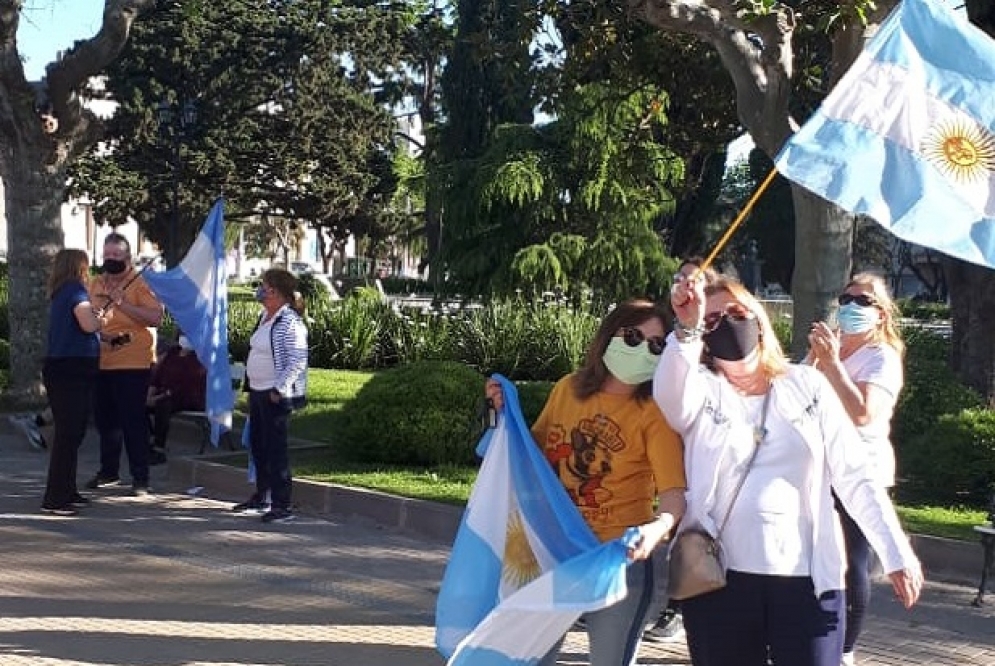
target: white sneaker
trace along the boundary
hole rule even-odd
[[[854,652],[845,652],[842,656],[841,662],[841,666],[856,666],[855,656]]]

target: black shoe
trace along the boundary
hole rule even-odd
[[[78,515],[78,511],[70,505],[60,506],[43,506],[41,508],[42,512],[52,515],[64,517],[69,517]]]
[[[91,503],[90,499],[78,493],[71,499],[70,504],[75,507],[83,507],[88,505]]]
[[[262,523],[281,523],[290,521],[295,519],[295,516],[290,509],[275,507],[269,511],[262,515]]]
[[[149,465],[152,466],[163,464],[167,462],[167,458],[166,454],[164,450],[159,448],[153,448],[149,454]]]
[[[131,495],[135,497],[147,497],[150,493],[150,488],[146,485],[132,485]]]
[[[110,477],[104,476],[98,473],[98,474],[84,485],[88,489],[95,489],[119,485],[120,481],[118,476]]]
[[[258,515],[270,511],[270,504],[259,499],[257,495],[252,495],[247,501],[234,505],[231,510],[232,512],[246,514],[254,514]]]

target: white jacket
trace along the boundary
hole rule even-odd
[[[886,492],[871,480],[864,450],[859,435],[830,384],[816,369],[792,364],[787,374],[774,380],[770,406],[771,417],[776,413],[791,425],[807,446],[811,456],[798,458],[798,465],[813,465],[808,493],[813,528],[810,570],[816,594],[845,588],[845,556],[842,536],[830,491],[834,489],[889,573],[913,566],[917,561]],[[653,381],[654,397],[670,424],[684,438],[687,485],[687,510],[680,529],[698,524],[714,536],[723,517],[715,507],[717,485],[737,483],[738,479],[718,478],[718,471],[730,438],[748,436],[752,425],[743,423],[738,408],[722,407],[741,403],[728,381],[699,364],[703,344],[699,341],[682,343],[671,333]]]

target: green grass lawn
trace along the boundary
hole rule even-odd
[[[290,436],[329,445],[324,449],[302,449],[292,456],[295,477],[383,491],[403,496],[460,505],[466,502],[476,475],[476,468],[449,466],[427,469],[416,469],[385,465],[369,465],[349,462],[339,449],[349,445],[335,438],[342,409],[374,375],[368,372],[311,369],[309,373],[308,406],[291,417]],[[914,533],[974,541],[973,526],[985,522],[986,514],[981,510],[959,507],[898,506],[897,510],[906,530]]]

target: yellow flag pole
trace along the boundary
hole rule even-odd
[[[745,219],[760,196],[770,184],[778,172],[776,168],[772,168],[769,173],[747,202],[719,240],[713,249],[697,270],[695,274],[700,273],[707,269],[729,240],[737,228]]]

